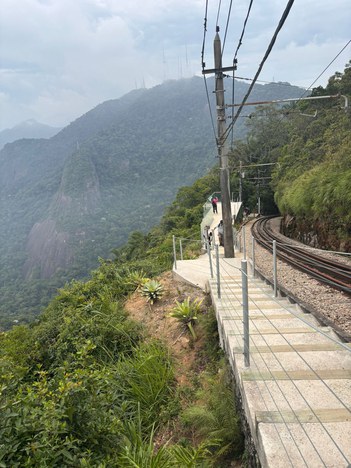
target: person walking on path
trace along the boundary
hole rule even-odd
[[[219,200],[218,199],[215,195],[214,197],[212,197],[211,201],[213,209],[213,213],[217,214],[218,213],[217,208],[217,204]]]

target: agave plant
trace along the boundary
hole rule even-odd
[[[173,309],[173,311],[168,315],[175,318],[187,326],[193,337],[195,341],[197,339],[193,326],[197,319],[197,315],[199,312],[203,301],[198,299],[191,301],[189,297],[181,303],[176,300],[176,305]]]
[[[146,300],[152,304],[162,297],[163,293],[164,292],[163,287],[158,281],[154,280],[150,280],[146,282],[142,288],[142,295],[148,299]]]
[[[145,273],[141,270],[136,270],[138,271],[131,271],[128,273],[126,282],[131,285],[134,289],[135,290],[141,289],[150,279],[146,277]]]

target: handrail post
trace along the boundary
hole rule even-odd
[[[219,248],[218,244],[215,245],[216,257],[216,263],[217,281],[217,296],[219,300],[221,297],[221,292],[220,277],[220,273],[219,254]]]
[[[211,278],[212,280],[214,276],[213,275],[213,268],[212,263],[211,248],[210,244],[207,240],[206,243],[206,245],[209,258],[210,270]]]
[[[276,244],[276,240],[273,240],[273,273],[274,291],[274,297],[277,297],[277,253]]]
[[[243,322],[243,326],[244,332],[243,336],[244,356],[244,362],[246,367],[250,367],[250,362],[249,339],[249,316],[248,293],[248,288],[247,265],[247,260],[241,260],[242,282],[242,288]]]
[[[172,237],[173,239],[173,248],[174,262],[174,266],[175,270],[177,270],[176,253],[176,242],[174,234]]]
[[[183,255],[182,244],[182,240],[180,237],[179,241],[180,253],[180,259],[183,260]]]
[[[251,258],[252,256],[252,277],[255,278],[255,240],[254,236],[251,236],[252,241],[251,245],[252,249]]]
[[[242,228],[243,247],[243,257],[245,261],[246,259],[246,230],[244,226]]]

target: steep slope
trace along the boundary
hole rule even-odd
[[[127,238],[129,232],[138,229],[146,230],[156,222],[164,207],[171,202],[179,186],[190,184],[215,163],[212,141],[204,136],[204,129],[209,130],[208,114],[200,92],[194,93],[192,81],[185,81],[180,84],[170,83],[146,92],[129,110],[128,115],[115,126],[108,128],[80,146],[78,150],[66,160],[59,190],[53,197],[45,218],[36,223],[30,233],[27,245],[28,260],[25,269],[26,278],[30,277],[33,270],[40,265],[40,277],[49,277],[59,268],[66,267],[68,258],[80,257],[83,250],[85,259],[90,258],[92,263],[99,255],[108,256],[111,247],[121,245]],[[51,236],[48,240],[45,233]]]

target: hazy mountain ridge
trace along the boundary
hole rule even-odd
[[[3,129],[5,130],[0,131],[0,151],[7,143],[11,143],[17,140],[22,139],[40,139],[44,138],[47,139],[52,137],[58,133],[62,129],[58,127],[54,127],[38,122],[34,119],[29,119],[23,122],[22,122],[11,128]]]

